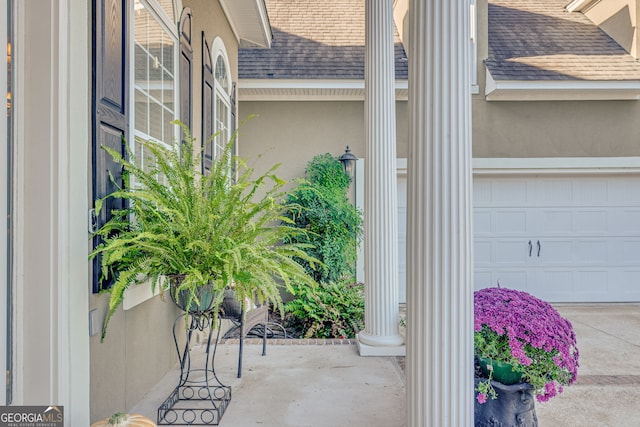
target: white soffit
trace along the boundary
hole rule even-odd
[[[530,81],[518,80],[495,80],[487,68],[486,73],[486,80],[485,93],[487,101],[560,101],[565,100],[569,101],[582,100],[640,100],[640,81],[634,80],[617,81],[613,80],[602,81],[584,80],[534,80]]]
[[[267,11],[264,0],[220,0],[220,3],[240,44],[240,47],[263,47],[268,48],[271,46],[272,34]]]
[[[360,101],[364,101],[364,80],[308,79],[240,79],[238,83],[238,97],[240,101]],[[408,82],[404,80],[396,80],[395,85],[396,101],[404,101],[408,100]]]

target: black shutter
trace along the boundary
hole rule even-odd
[[[186,125],[192,133],[192,61],[193,53],[191,40],[192,28],[192,11],[189,7],[183,9],[180,20],[179,28],[180,38],[180,67],[179,71],[180,85],[180,119],[182,123]],[[181,140],[184,141],[184,135],[182,134]]]
[[[211,168],[214,152],[213,144],[211,137],[214,132],[215,117],[214,116],[214,104],[215,100],[214,91],[214,81],[213,68],[211,58],[211,53],[204,32],[202,32],[202,101],[202,140],[203,148],[202,165],[203,173],[208,174]]]
[[[233,136],[236,130],[237,126],[237,94],[236,83],[232,83],[232,89],[230,101],[230,110],[231,116],[230,131],[228,135]],[[234,155],[238,155],[238,144],[236,139],[234,144],[233,151]]]
[[[92,196],[93,200],[103,197],[116,189],[109,177],[110,173],[118,184],[122,182],[122,169],[101,146],[107,146],[125,155],[125,147],[128,130],[128,79],[128,45],[129,27],[128,22],[129,0],[94,0],[92,15],[93,23],[92,46],[93,55],[92,62],[92,140],[91,144],[92,160]],[[125,205],[123,199],[108,199],[100,212],[96,212],[98,228],[109,220],[113,209],[123,209]],[[97,293],[100,289],[100,256],[93,260],[93,291]],[[100,243],[97,237],[93,239],[94,247]]]

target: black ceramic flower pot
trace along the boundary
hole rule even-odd
[[[490,381],[497,393],[497,399],[487,398],[486,403],[480,403],[474,400],[474,413],[475,427],[538,427],[537,417],[535,411],[535,398],[533,392],[533,387],[527,383],[520,383],[512,385],[505,385],[496,381]],[[480,381],[486,381],[486,379],[475,377],[475,388]]]
[[[193,299],[189,300],[189,290],[185,289],[177,291],[182,279],[179,275],[169,277],[171,287],[170,288],[171,297],[174,302],[181,310],[194,314],[208,313],[214,309],[216,297],[216,292],[212,284],[203,285],[198,287],[196,291],[197,301]]]
[[[243,310],[242,303],[237,300],[235,290],[228,288],[224,292],[224,296],[220,310],[220,317],[227,319],[239,320],[243,314]]]

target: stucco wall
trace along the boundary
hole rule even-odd
[[[525,157],[611,157],[640,156],[640,144],[637,139],[640,134],[640,101],[585,101],[487,102],[481,94],[473,98],[473,156],[477,158]],[[345,146],[349,145],[356,156],[364,158],[364,107],[362,102],[240,102],[239,119],[256,114],[240,127],[240,155],[254,161],[258,172],[276,163],[283,163],[278,172],[285,180],[302,176],[307,162],[315,155],[329,152],[335,155],[343,154]],[[397,157],[406,158],[408,134],[407,102],[397,102]]]
[[[473,157],[601,157],[640,156],[640,144],[638,138],[640,134],[640,101],[602,101],[510,102],[488,102],[481,100],[473,101]]]
[[[127,410],[136,404],[176,363],[177,359],[171,335],[173,323],[179,312],[168,297],[164,302],[158,296],[124,312],[121,307],[111,320],[105,341],[101,343],[99,335],[92,337],[90,346],[91,356],[91,415],[92,421],[104,418],[118,411]],[[93,306],[102,308],[106,306],[108,295],[95,296],[91,298]]]
[[[249,164],[254,165],[257,171],[264,171],[275,163],[282,163],[277,175],[287,180],[302,177],[308,161],[318,154],[330,153],[337,156],[343,154],[347,145],[357,157],[362,158],[365,154],[364,102],[354,101],[328,101],[314,102],[299,101],[295,102],[239,102],[239,117],[242,121],[250,115],[256,115],[240,126],[239,143],[239,152],[242,157],[249,159]],[[407,102],[397,102],[397,157],[406,157],[408,136],[407,119]]]
[[[178,362],[172,336],[173,323],[180,312],[167,296],[163,302],[158,296],[125,311],[120,307],[111,320],[105,341],[101,343],[99,334],[91,337],[90,345],[91,357],[91,421],[104,418],[117,411],[129,410],[133,406]],[[216,35],[222,37],[227,53],[234,82],[237,75],[237,48],[238,44],[218,2],[209,0],[183,0],[183,6],[193,8],[192,37],[193,59],[192,65],[193,121],[194,136],[199,139],[201,132],[202,32],[204,29],[210,48]],[[101,320],[105,318],[108,305],[108,295],[91,294],[89,301],[89,309],[98,309],[98,316]]]

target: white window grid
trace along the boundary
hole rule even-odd
[[[148,171],[156,164],[152,156],[145,152],[141,142],[152,140],[170,147],[174,147],[179,137],[178,129],[171,122],[179,117],[179,92],[178,78],[179,42],[177,24],[175,20],[175,9],[171,0],[134,0],[131,24],[134,33],[130,47],[133,57],[130,77],[133,84],[133,95],[130,102],[131,108],[131,127],[133,131],[133,142],[129,144],[137,163]],[[150,48],[150,40],[159,44],[159,52],[152,52]],[[135,22],[146,18],[147,25],[142,29]]]

